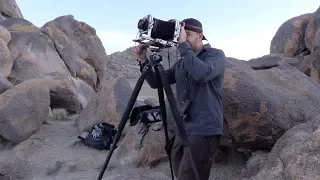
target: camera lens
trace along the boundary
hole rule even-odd
[[[146,31],[147,29],[147,24],[148,26],[146,19],[140,19],[138,23],[138,29],[143,30],[141,31]]]

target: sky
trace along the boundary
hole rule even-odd
[[[303,14],[316,12],[320,5],[319,0],[192,0],[91,0],[16,0],[17,3],[25,19],[31,22],[37,27],[41,27],[47,22],[64,15],[73,15],[77,21],[85,22],[96,29],[97,34],[102,42],[107,54],[123,50],[136,45],[132,40],[136,37],[138,31],[137,26],[139,19],[149,14],[158,19],[165,20],[174,19],[181,20],[192,17],[197,19],[202,23],[204,34],[208,40],[206,43],[210,43],[212,47],[222,49],[227,57],[231,57],[243,60],[248,60],[269,54],[271,41],[280,26],[286,21],[292,18]]]

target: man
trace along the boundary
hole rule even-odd
[[[181,112],[179,113],[185,113],[188,117],[183,121],[187,133],[193,159],[194,159],[201,180],[208,180],[212,163],[213,156],[220,141],[220,137],[223,133],[223,108],[221,98],[221,94],[225,68],[225,62],[226,58],[223,51],[212,47],[208,44],[203,44],[202,40],[207,40],[203,34],[202,25],[197,19],[189,18],[182,21],[183,25],[179,36],[178,47],[180,53],[181,59],[173,65],[170,69],[166,70],[167,77],[170,84],[176,84],[176,92],[178,107],[182,111],[185,103],[191,102],[188,112]],[[178,180],[194,180],[195,177],[187,155],[185,151],[178,133],[176,133],[171,153],[174,172]],[[142,45],[138,45],[135,50],[135,55],[140,62],[140,71],[148,61],[146,53],[146,48]],[[156,88],[155,73],[151,70],[146,79],[151,88]]]

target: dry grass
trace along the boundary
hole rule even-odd
[[[54,119],[63,119],[67,118],[68,114],[69,113],[65,110],[67,109],[61,108],[55,108],[53,109],[52,110],[52,115]]]

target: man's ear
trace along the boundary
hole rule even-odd
[[[204,34],[200,33],[199,34],[200,41],[202,41],[203,37],[203,35]]]

